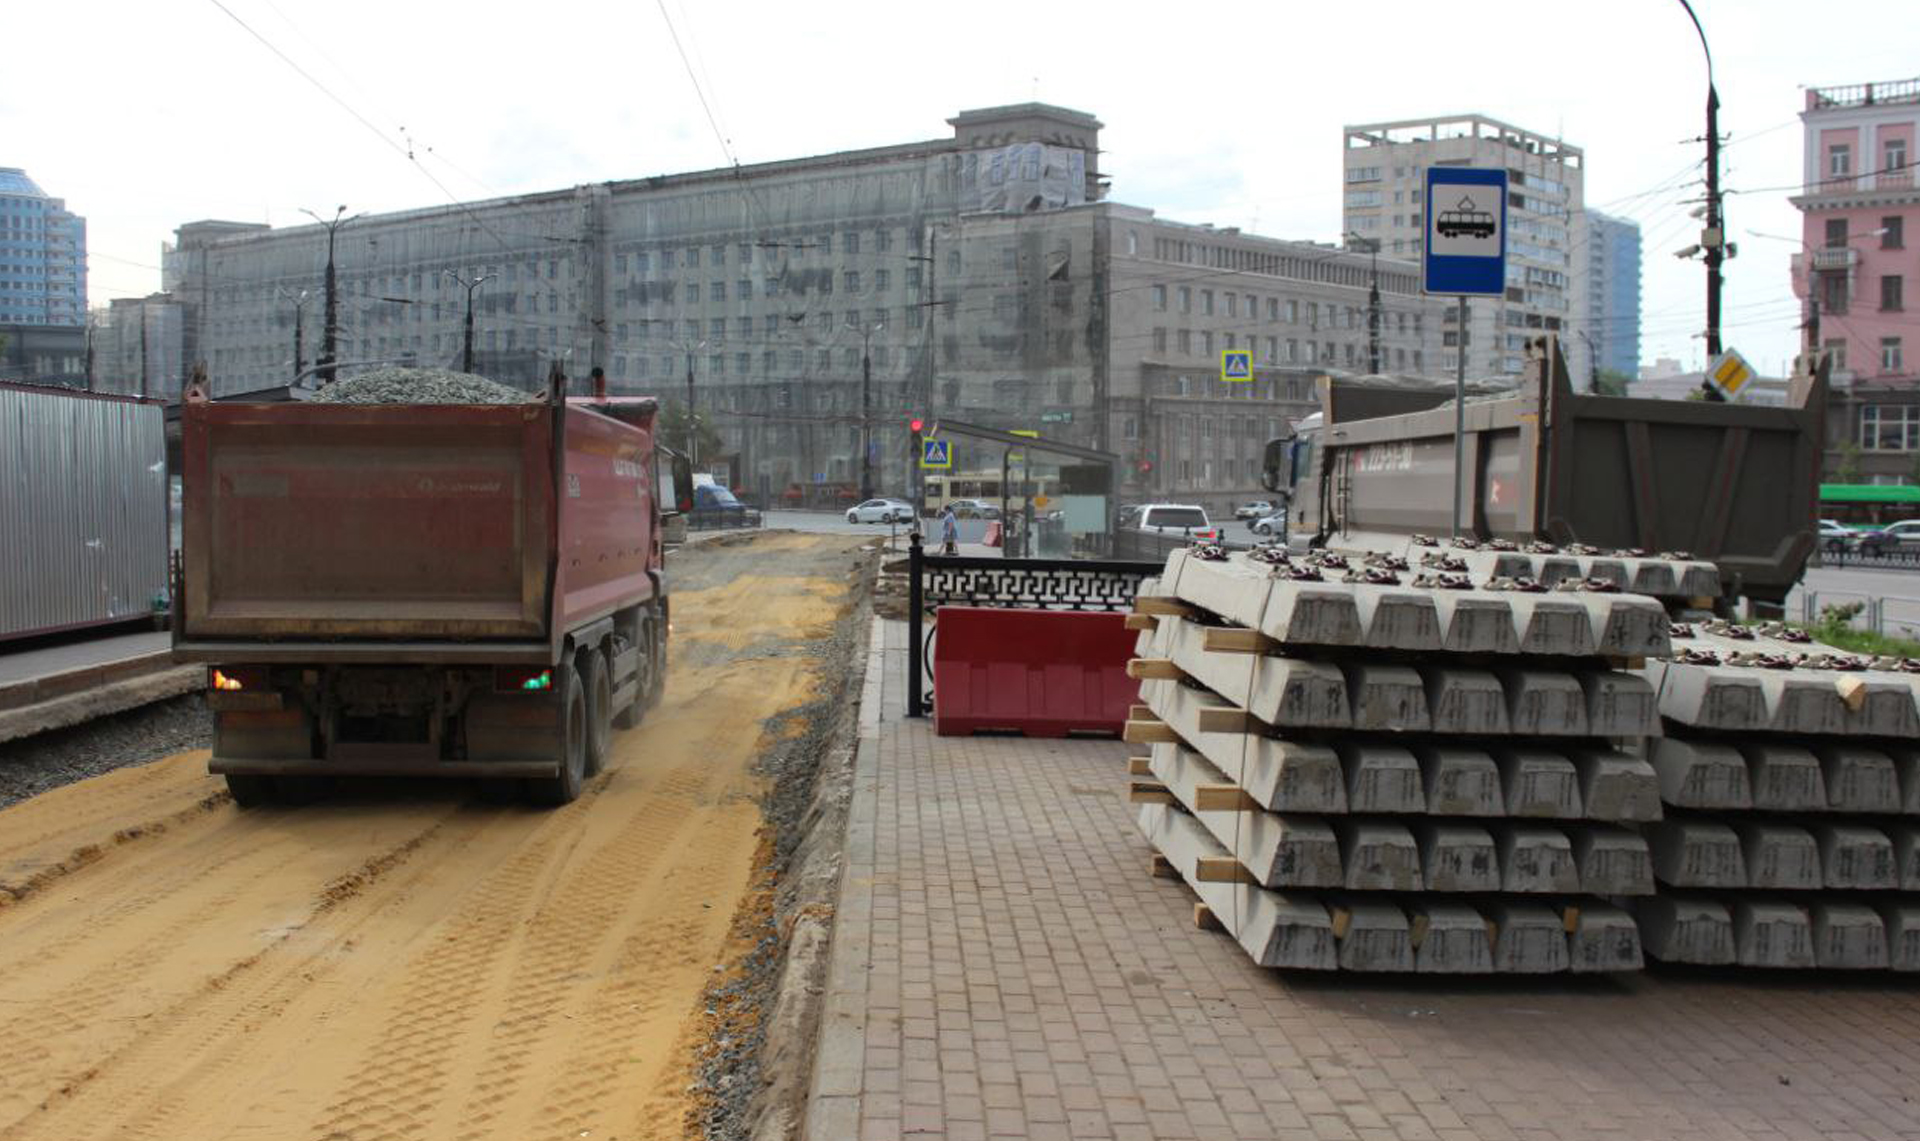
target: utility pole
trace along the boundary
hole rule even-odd
[[[860,438],[861,454],[861,497],[863,501],[873,498],[872,473],[871,418],[871,386],[872,380],[870,343],[871,329],[863,337],[862,378],[862,408]]]
[[[293,377],[297,378],[305,371],[303,318],[305,304],[310,297],[310,292],[304,289],[295,294],[284,288],[278,288],[277,292],[282,298],[292,300],[295,308],[295,321],[293,343]]]
[[[335,258],[337,233],[340,228],[363,215],[342,219],[346,205],[338,205],[333,220],[324,219],[309,209],[301,208],[303,212],[328,229],[327,258],[324,277],[325,313],[322,356],[319,363],[326,366],[319,375],[323,385],[332,383],[335,378],[334,365],[337,359],[338,317],[336,266]]]
[[[464,324],[462,371],[469,373],[473,372],[475,294],[480,285],[498,275],[494,274],[484,274],[469,280],[450,270],[444,270],[443,274],[466,288],[467,294]]]
[[[1708,88],[1706,108],[1706,165],[1705,224],[1700,240],[1707,271],[1706,321],[1705,338],[1709,364],[1722,353],[1721,320],[1722,264],[1728,252],[1719,183],[1719,138],[1717,122],[1719,103],[1714,82],[1711,55],[1701,23],[1688,0],[1679,0],[1695,27],[1705,55],[1708,75]],[[1725,397],[1711,384],[1703,379],[1702,387],[1709,401],[1724,401]]]
[[[148,327],[146,302],[142,300],[139,311],[140,315],[140,394],[143,398],[148,395]]]
[[[1369,323],[1369,346],[1370,374],[1379,375],[1382,369],[1381,330],[1383,315],[1378,283],[1377,260],[1379,249],[1379,239],[1369,241],[1370,259]]]

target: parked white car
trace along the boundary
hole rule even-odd
[[[1282,509],[1257,519],[1249,525],[1249,529],[1255,534],[1263,536],[1285,536],[1287,527],[1285,510]]]
[[[1271,501],[1260,500],[1246,502],[1235,508],[1234,515],[1237,520],[1258,520],[1273,515],[1277,509]]]
[[[1166,504],[1147,504],[1126,509],[1119,522],[1119,527],[1169,535],[1182,535],[1197,539],[1212,540],[1219,538],[1219,532],[1211,523],[1203,507],[1196,505]]]
[[[914,506],[905,500],[889,498],[878,498],[865,501],[849,509],[846,513],[847,523],[893,523],[908,524],[914,520],[915,512]]]

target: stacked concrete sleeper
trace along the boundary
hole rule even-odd
[[[1654,892],[1652,851],[1635,826],[1660,819],[1657,779],[1635,747],[1660,730],[1655,694],[1646,679],[1609,664],[1667,653],[1667,612],[1650,597],[1596,590],[1532,592],[1515,576],[1491,575],[1504,589],[1474,589],[1458,558],[1436,559],[1437,573],[1389,557],[1267,561],[1256,555],[1174,551],[1161,578],[1144,585],[1137,666],[1145,709],[1128,738],[1153,745],[1138,798],[1140,827],[1221,924],[1263,965],[1301,969],[1489,974],[1632,970],[1642,965],[1639,928],[1620,902]]]
[[[1648,952],[1678,962],[1788,968],[1920,969],[1920,727],[1913,662],[1869,661],[1808,644],[1793,630],[1765,634],[1712,622],[1705,627],[1675,626],[1673,659],[1648,663],[1642,673],[1657,691],[1668,736],[1652,744],[1649,755],[1659,777],[1666,818],[1649,835],[1660,892],[1637,909]]]

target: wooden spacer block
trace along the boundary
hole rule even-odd
[[[1244,710],[1234,708],[1211,707],[1198,710],[1197,723],[1198,729],[1203,732],[1232,733],[1257,733],[1263,729],[1264,725]]]
[[[1581,915],[1581,908],[1576,905],[1567,905],[1562,910],[1563,928],[1566,933],[1571,934],[1577,930]]]
[[[1863,707],[1867,694],[1865,679],[1853,676],[1840,676],[1833,681],[1836,691],[1849,710],[1857,712]]]
[[[1124,624],[1126,629],[1136,631],[1148,631],[1158,629],[1158,618],[1154,615],[1138,613],[1131,613],[1125,616]]]
[[[1642,656],[1632,656],[1628,657],[1612,656],[1607,658],[1608,665],[1613,669],[1628,670],[1638,670],[1645,667],[1646,659]]]
[[[1136,658],[1128,661],[1127,672],[1128,677],[1137,680],[1177,680],[1185,675],[1171,659]]]
[[[1174,743],[1178,741],[1177,735],[1166,723],[1156,720],[1128,720],[1123,733],[1123,740],[1128,743],[1139,744]]]
[[[1191,808],[1196,811],[1263,811],[1263,806],[1235,784],[1219,785],[1201,785],[1196,787]]]
[[[1147,781],[1132,781],[1129,787],[1129,801],[1133,803],[1170,804],[1176,803],[1173,794],[1164,785]]]
[[[1332,934],[1337,941],[1345,938],[1351,926],[1352,916],[1350,909],[1342,907],[1330,908],[1331,928]]]
[[[1698,610],[1713,610],[1717,599],[1709,596],[1694,596],[1689,599],[1690,608]]]
[[[1190,604],[1175,598],[1163,596],[1143,596],[1136,598],[1133,614],[1160,616],[1189,617],[1198,613],[1197,609]]]
[[[1150,757],[1131,757],[1128,761],[1128,776],[1152,776]]]
[[[1205,627],[1202,633],[1202,643],[1204,651],[1232,653],[1265,653],[1278,648],[1279,644],[1257,631],[1241,627]]]
[[[1431,921],[1426,915],[1416,913],[1410,919],[1410,945],[1417,950],[1422,945],[1431,925]]]
[[[1225,932],[1225,926],[1209,906],[1201,902],[1195,902],[1193,906],[1193,923],[1196,928],[1204,931]]]
[[[1153,878],[1166,879],[1177,879],[1181,878],[1178,871],[1170,860],[1158,853],[1152,853],[1150,859],[1150,874]]]
[[[1197,880],[1203,882],[1228,883],[1258,883],[1255,878],[1236,858],[1229,856],[1203,856],[1198,859],[1195,874]]]
[[[1149,721],[1159,719],[1146,704],[1132,704],[1129,708],[1128,718],[1132,720]]]

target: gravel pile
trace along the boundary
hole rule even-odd
[[[396,368],[379,369],[336,381],[320,390],[313,398],[315,402],[361,404],[513,404],[537,399],[536,395],[502,385],[473,374],[434,368]]]
[[[60,786],[96,776],[121,767],[147,763],[179,752],[211,746],[211,719],[201,695],[193,694],[0,744],[0,808]]]

